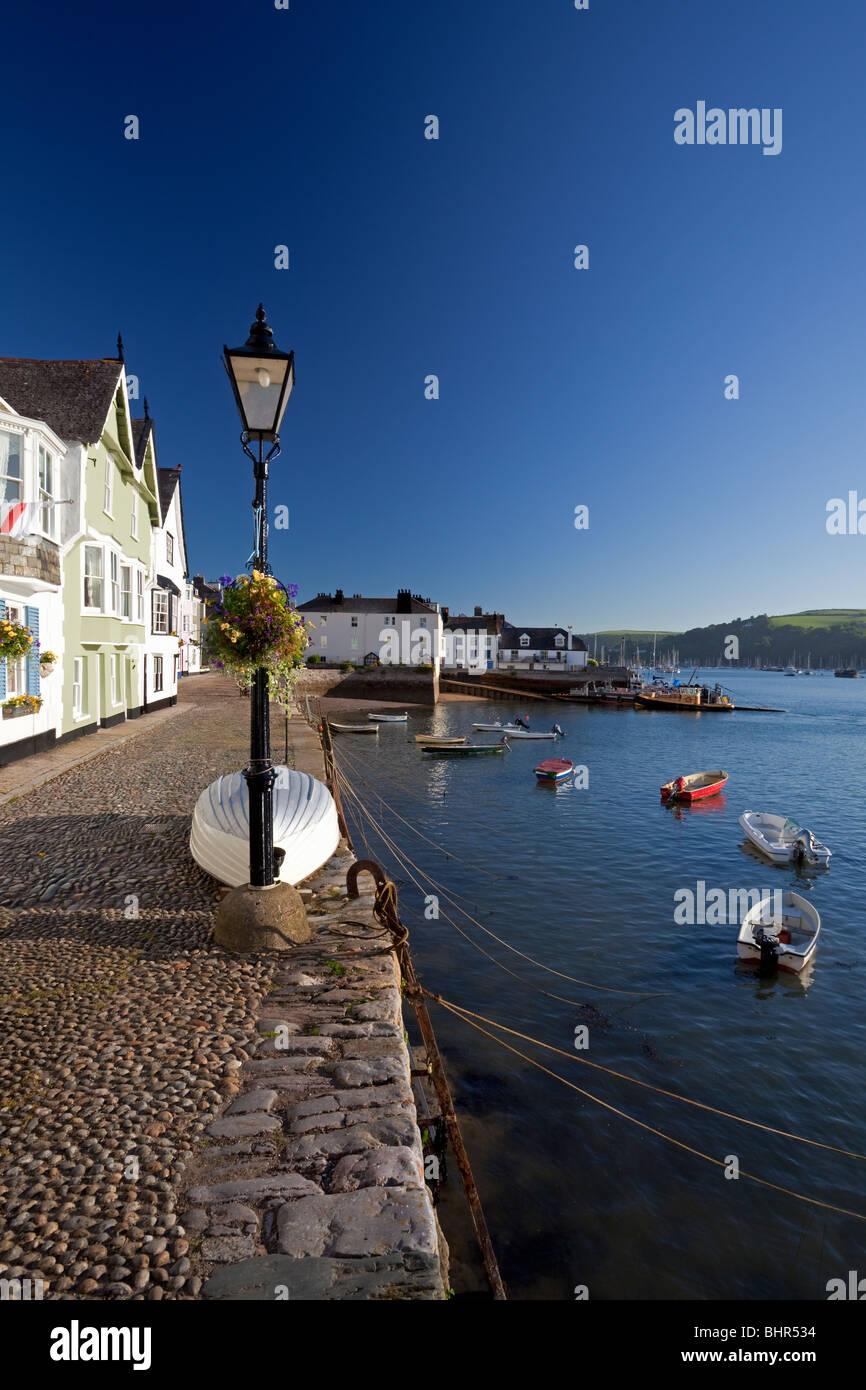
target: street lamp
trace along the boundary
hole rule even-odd
[[[294,352],[283,352],[276,347],[263,307],[260,303],[246,343],[234,349],[224,348],[224,363],[231,383],[242,424],[241,440],[245,454],[253,461],[256,487],[254,502],[254,551],[247,567],[265,574],[271,574],[267,556],[267,483],[269,462],[280,453],[279,428],[294,385]],[[272,887],[274,880],[273,819],[273,787],[276,777],[270,750],[269,681],[267,669],[260,667],[255,671],[251,703],[251,748],[249,765],[245,772],[249,797],[250,859],[250,884],[254,887]],[[271,446],[265,454],[265,443]],[[257,444],[256,452],[249,446]]]

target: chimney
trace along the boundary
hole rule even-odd
[[[475,606],[474,611],[474,616],[479,617],[482,615],[482,606]]]
[[[398,613],[411,613],[411,592],[407,589],[402,589],[397,591],[397,598],[396,609]]]
[[[342,605],[344,598],[343,590],[339,587],[335,592],[335,598],[334,600],[336,604]]]
[[[447,606],[443,606],[441,611],[442,613],[443,625],[447,627],[449,616],[449,609]]]

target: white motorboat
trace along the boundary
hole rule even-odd
[[[388,723],[407,722],[408,718],[408,713],[398,714],[390,715],[392,714],[368,713],[367,718],[371,721],[382,723]]]
[[[341,840],[335,803],[327,786],[309,775],[278,765],[273,794],[274,847],[286,851],[280,871],[280,881],[294,885],[309,877],[331,857]],[[242,771],[218,777],[200,794],[194,810],[190,838],[190,853],[201,868],[221,882],[236,888],[249,882],[249,799],[247,782]]]
[[[518,726],[511,724],[504,725],[500,722],[494,722],[486,723],[481,722],[477,723],[473,723],[472,728],[479,731],[500,732],[510,732]]]
[[[816,838],[812,832],[788,818],[770,813],[763,813],[747,810],[739,818],[739,822],[747,837],[759,850],[775,863],[799,862],[814,865],[827,865],[832,852]]]
[[[800,973],[810,961],[815,951],[821,924],[820,916],[814,906],[799,894],[791,891],[766,893],[747,913],[740,928],[736,951],[741,959],[759,963],[766,970],[782,969]]]
[[[519,726],[503,729],[509,740],[552,740],[564,736],[563,732],[557,723],[550,732],[528,730]]]

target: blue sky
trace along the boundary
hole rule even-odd
[[[671,629],[755,613],[862,604],[866,536],[826,534],[827,500],[866,487],[866,320],[862,84],[866,47],[862,5],[756,0],[593,0],[583,13],[569,0],[443,0],[427,7],[400,0],[293,0],[287,13],[270,1],[129,7],[96,3],[18,8],[4,20],[3,166],[6,207],[0,234],[0,354],[18,357],[112,356],[118,328],[155,420],[160,464],[181,464],[190,567],[210,576],[242,568],[252,545],[252,482],[220,356],[223,343],[242,342],[261,298],[280,346],[296,350],[297,385],[284,422],[282,456],[272,468],[271,502],[290,506],[290,531],[270,533],[273,569],[307,598],[322,590],[385,594],[405,586],[455,609],[480,604],[522,622]],[[674,111],[697,104],[783,109],[783,152],[765,157],[759,147],[675,145]],[[590,246],[590,270],[574,270],[572,247]],[[740,400],[723,399],[726,374],[740,376]],[[126,115],[140,117],[140,140],[122,138]],[[289,245],[291,269],[274,269],[275,245]],[[590,506],[589,530],[573,528],[575,505]],[[424,400],[427,374],[440,376],[440,400]],[[424,140],[426,115],[440,117],[440,140]]]

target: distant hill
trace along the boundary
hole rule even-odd
[[[693,628],[679,633],[655,633],[657,657],[660,663],[672,649],[676,649],[680,666],[741,665],[789,665],[834,668],[852,666],[866,669],[866,608],[809,610],[798,613],[772,616],[765,614],[733,619],[725,623]],[[628,662],[633,665],[636,645],[640,647],[642,657],[651,661],[653,635],[636,629],[582,635],[591,653],[596,642],[600,654],[602,645],[615,651],[625,639]],[[738,638],[739,661],[729,659],[730,637]]]

